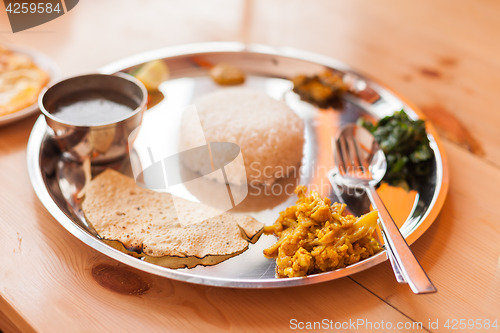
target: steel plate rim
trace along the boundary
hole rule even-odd
[[[314,284],[348,276],[365,270],[387,260],[385,250],[372,257],[341,269],[300,278],[275,279],[241,279],[237,280],[226,278],[194,275],[187,272],[171,269],[145,262],[112,248],[89,234],[71,220],[56,204],[45,185],[39,165],[40,150],[47,126],[42,114],[37,120],[30,135],[27,150],[27,160],[29,176],[33,187],[40,200],[49,212],[64,228],[81,241],[99,252],[107,256],[134,268],[150,273],[175,280],[198,284],[221,287],[244,288],[278,288]],[[254,44],[246,44],[238,42],[213,42],[211,43],[198,43],[167,47],[142,53],[116,61],[100,68],[99,72],[109,74],[140,63],[156,59],[191,54],[214,52],[243,52],[258,53],[288,57],[331,67],[358,74],[368,81],[377,85],[391,93],[414,111],[419,118],[424,118],[422,112],[405,98],[393,90],[364,74],[337,60],[321,55],[288,47],[276,48],[270,46]],[[445,200],[449,185],[447,159],[441,142],[433,126],[428,123],[427,128],[436,145],[440,159],[436,158],[438,170],[441,174],[441,178],[437,192],[434,196],[428,210],[417,227],[406,236],[406,240],[410,245],[423,234],[434,221],[441,210]]]

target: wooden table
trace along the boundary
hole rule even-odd
[[[55,20],[24,32],[12,34],[2,4],[0,16],[0,42],[38,49],[53,58],[66,76],[90,71],[122,57],[161,47],[191,42],[233,40],[299,48],[337,58],[389,85],[420,107],[441,133],[449,162],[450,174],[449,194],[439,217],[425,234],[411,247],[439,290],[438,294],[417,296],[405,285],[397,285],[387,262],[351,277],[311,286],[272,290],[241,290],[200,286],[164,279],[126,267],[89,248],[62,228],[40,203],[31,186],[26,169],[26,143],[36,115],[0,129],[0,328],[6,332],[29,331],[54,332],[211,331],[256,332],[289,331],[302,323],[326,320],[341,322],[364,320],[374,325],[422,323],[422,329],[402,329],[398,331],[453,331],[445,326],[447,320],[474,320],[475,324],[500,319],[500,232],[498,187],[500,183],[500,3],[489,0],[465,1],[407,1],[385,0],[374,1],[224,0],[212,1],[103,0],[81,2],[71,12]],[[143,293],[136,293],[129,283],[145,283],[150,288]],[[98,277],[96,267],[109,267],[108,280]],[[375,331],[361,325],[356,331],[350,325],[352,332]],[[477,332],[496,331],[478,328]]]

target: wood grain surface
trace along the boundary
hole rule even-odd
[[[94,71],[109,62],[147,50],[192,42],[233,40],[299,48],[337,58],[388,85],[417,105],[440,131],[449,160],[450,182],[449,194],[439,217],[424,235],[412,245],[412,249],[439,290],[435,295],[415,296],[406,285],[398,285],[387,262],[351,277],[310,286],[270,290],[242,290],[200,286],[164,279],[130,268],[104,256],[85,245],[60,226],[40,203],[31,186],[26,167],[26,144],[36,116],[0,128],[0,274],[0,329],[6,332],[107,332],[145,330],[152,332],[274,332],[291,330],[291,321],[345,321],[361,319],[373,322],[409,323],[421,322],[423,328],[398,331],[448,332],[443,324],[449,319],[499,320],[500,296],[500,229],[497,210],[500,179],[499,101],[500,79],[500,2],[488,0],[468,1],[398,1],[394,0],[314,1],[289,0],[197,1],[128,0],[126,6],[119,0],[81,1],[71,12],[41,26],[15,34],[11,34],[4,9],[0,3],[0,42],[37,49],[47,54],[59,64],[65,76]],[[373,331],[364,327],[355,332]],[[430,325],[437,320],[440,326]]]

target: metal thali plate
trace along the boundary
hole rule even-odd
[[[272,224],[282,210],[295,203],[293,188],[298,184],[304,184],[335,200],[350,202],[348,193],[335,192],[325,175],[333,166],[331,139],[342,124],[354,122],[361,116],[380,118],[403,108],[412,119],[422,118],[422,114],[412,105],[381,84],[351,69],[346,65],[330,58],[292,49],[224,42],[193,44],[156,50],[115,62],[101,69],[102,73],[128,72],[138,65],[156,59],[163,59],[170,67],[170,78],[159,87],[165,98],[145,112],[141,129],[128,157],[111,165],[106,165],[131,176],[137,163],[144,169],[155,161],[150,160],[151,144],[161,148],[169,144],[159,140],[145,144],[140,135],[168,132],[170,128],[178,128],[177,116],[199,96],[223,88],[212,82],[207,71],[207,64],[228,62],[242,69],[248,75],[244,87],[264,92],[274,98],[284,100],[305,122],[305,138],[304,155],[300,173],[278,182],[277,186],[243,201],[235,210],[252,216],[268,225]],[[217,286],[244,288],[272,288],[302,285],[332,280],[362,271],[386,260],[386,251],[342,269],[300,278],[275,279],[275,261],[264,257],[262,251],[277,240],[274,236],[264,235],[245,252],[214,266],[185,269],[169,269],[143,261],[119,251],[101,241],[84,218],[77,195],[83,186],[85,177],[81,165],[65,160],[48,134],[45,120],[42,115],[37,121],[30,136],[27,152],[28,168],[33,186],[42,203],[61,225],[86,244],[100,252],[123,263],[144,271],[164,277],[193,283]],[[443,149],[434,129],[427,123],[428,135],[435,156],[432,172],[427,181],[412,191],[382,185],[378,190],[409,244],[418,239],[436,218],[443,204],[448,186],[448,171]],[[314,74],[327,69],[332,69],[346,74],[357,94],[347,94],[339,107],[334,110],[321,110],[301,100],[291,90],[293,85],[288,79],[298,74]],[[210,193],[190,193],[189,188],[181,188],[177,195],[210,204]],[[93,167],[93,173],[97,173],[105,167]]]

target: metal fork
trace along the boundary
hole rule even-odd
[[[334,157],[338,176],[336,180],[347,186],[363,188],[372,204],[379,213],[379,220],[389,258],[399,283],[407,281],[414,294],[432,293],[437,291],[404,239],[399,230],[376,191],[375,187],[382,179],[386,172],[387,166],[385,155],[370,132],[363,128],[354,124],[350,124],[343,127],[338,134],[334,142]]]

